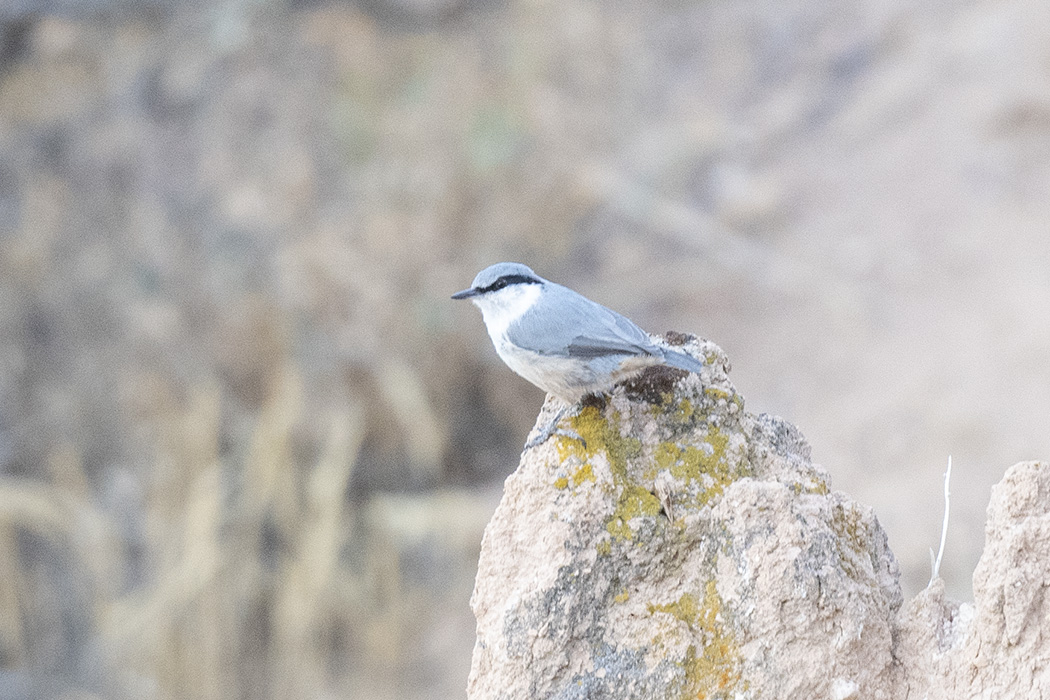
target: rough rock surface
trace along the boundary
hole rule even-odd
[[[714,344],[680,336],[672,338],[705,364],[702,377],[657,367],[562,421],[584,440],[558,435],[523,454],[518,470],[506,480],[504,497],[485,533],[472,605],[477,619],[477,638],[468,689],[470,698],[891,698],[900,672],[893,655],[893,623],[902,601],[895,559],[872,511],[829,489],[826,473],[810,462],[808,446],[795,428],[776,417],[748,414],[727,375],[727,358]],[[537,425],[544,425],[561,405],[549,398]]]
[[[976,698],[991,700],[1050,700],[1050,462],[1023,462],[1011,467],[993,491],[988,511],[985,549],[973,576],[974,604],[960,604],[945,600],[939,581],[910,602],[902,615],[899,654],[906,674],[899,698],[941,700]]]
[[[974,574],[973,604],[948,601],[939,579],[902,608],[896,563],[872,511],[829,489],[826,473],[810,462],[808,446],[795,428],[776,417],[748,414],[727,376],[726,356],[711,343],[676,336],[706,366],[701,377],[659,367],[584,406],[563,424],[584,439],[558,435],[523,455],[518,470],[507,479],[503,500],[486,530],[472,605],[479,624],[468,693],[470,698],[889,698],[904,700],[1050,700],[1050,462],[1026,462],[1013,466],[994,490],[988,510],[985,551]],[[561,405],[549,398],[536,426],[544,426]]]

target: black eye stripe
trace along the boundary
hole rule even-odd
[[[499,278],[494,282],[486,287],[479,290],[482,294],[498,290],[512,284],[538,284],[540,280],[523,275],[508,275]]]

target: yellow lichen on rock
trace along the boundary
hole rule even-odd
[[[557,447],[561,462],[574,458],[582,462],[582,466],[577,469],[572,478],[573,485],[577,487],[585,481],[597,482],[592,461],[600,454],[607,459],[612,479],[609,490],[617,496],[616,508],[607,522],[606,529],[616,540],[633,540],[634,534],[630,522],[633,518],[658,515],[660,511],[660,503],[651,492],[630,480],[628,473],[628,460],[640,455],[641,440],[631,437],[624,437],[618,429],[619,415],[615,411],[607,420],[596,406],[587,406],[570,419],[571,428],[583,440],[560,435]]]
[[[569,419],[571,428],[581,439],[559,435],[557,446],[560,461],[564,463],[573,456],[586,464],[599,453],[604,453],[614,471],[620,470],[626,471],[627,460],[640,454],[640,439],[629,437],[623,437],[614,423],[618,423],[621,417],[614,411],[608,420],[596,406],[588,405]]]
[[[659,500],[651,493],[641,486],[624,483],[622,487],[615,511],[606,524],[606,530],[618,540],[634,540],[634,531],[630,524],[632,519],[640,517],[655,517],[660,513],[661,507]]]
[[[596,480],[591,463],[590,462],[586,462],[573,473],[572,480],[574,487],[579,487],[584,481],[595,482]]]
[[[710,426],[701,446],[689,444],[683,445],[669,441],[660,443],[655,449],[652,466],[646,474],[646,478],[653,478],[661,471],[667,470],[677,479],[687,483],[696,482],[702,487],[696,497],[698,505],[705,505],[724,491],[725,487],[734,481],[750,474],[750,468],[746,461],[735,459],[728,451],[729,437],[716,427]]]
[[[706,583],[702,600],[692,593],[683,594],[676,602],[660,605],[650,604],[647,609],[651,613],[666,613],[685,623],[697,642],[689,646],[682,664],[686,673],[681,698],[728,698],[741,680],[741,654],[735,638],[722,617],[722,602],[713,579]]]

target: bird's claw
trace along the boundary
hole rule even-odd
[[[534,437],[525,444],[525,450],[531,449],[545,442],[554,435],[558,435],[580,441],[586,450],[587,445],[586,440],[574,431],[566,429],[558,428],[558,424],[565,415],[568,409],[563,409],[557,413],[551,421]]]
[[[576,432],[569,430],[557,428],[553,429],[544,429],[524,445],[526,450],[531,449],[543,443],[552,436],[557,435],[580,441],[585,450],[587,446],[586,440]]]

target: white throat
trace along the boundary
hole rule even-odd
[[[498,339],[502,337],[510,324],[516,320],[536,303],[542,293],[542,284],[518,284],[506,287],[498,291],[473,299],[473,303],[480,309],[489,334],[495,344],[499,345]]]

